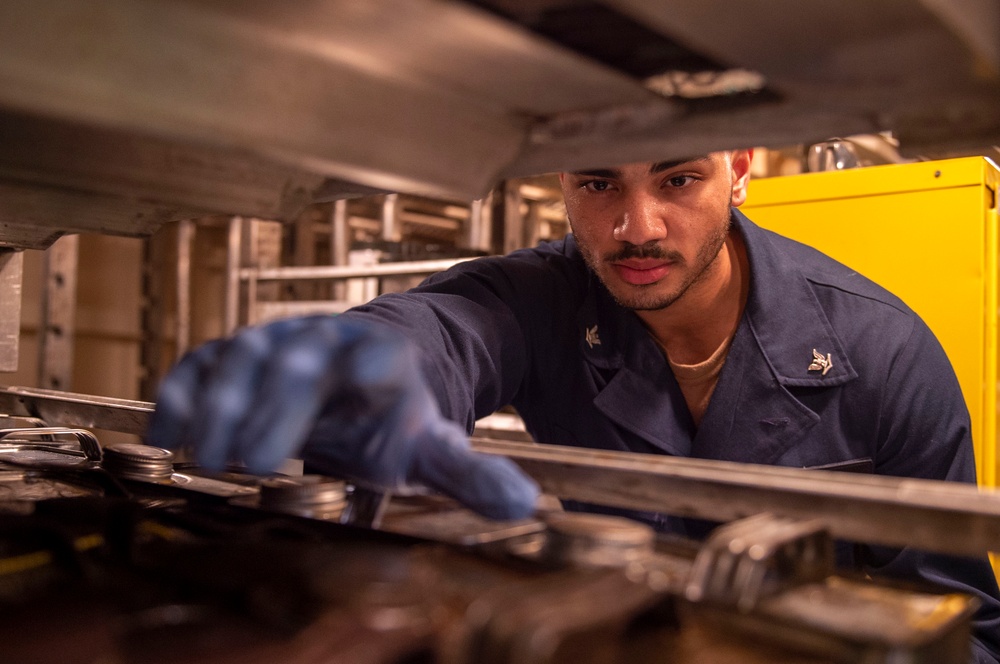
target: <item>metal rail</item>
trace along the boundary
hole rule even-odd
[[[539,482],[545,492],[568,499],[726,522],[764,512],[789,517],[819,519],[835,537],[890,546],[907,546],[960,555],[980,555],[988,550],[1000,552],[1000,493],[957,483],[669,457],[473,438],[474,450],[510,457]],[[31,416],[64,426],[92,427],[143,435],[155,404],[30,388],[0,387],[0,410],[13,415]]]
[[[57,423],[61,426],[72,426],[103,429],[130,434],[144,435],[149,425],[149,419],[155,405],[148,402],[96,396],[47,389],[23,387],[0,387],[0,412],[11,415],[35,417],[49,423]]]
[[[479,439],[472,440],[477,451],[510,457],[541,484],[543,490],[558,497],[614,506],[725,522],[764,512],[796,518],[820,520],[834,537],[888,546],[910,546],[931,551],[963,555],[981,555],[988,551],[1000,551],[1000,493],[957,483],[726,462]]]

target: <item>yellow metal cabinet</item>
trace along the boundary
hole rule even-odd
[[[970,412],[980,486],[997,486],[997,335],[998,241],[996,195],[1000,174],[996,165],[983,157],[947,160],[808,174],[751,181],[747,202],[741,208],[755,223],[811,245],[860,272],[899,296],[927,322],[942,344],[955,369]]]

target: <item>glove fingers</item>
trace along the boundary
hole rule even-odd
[[[517,519],[529,517],[533,512],[540,492],[537,484],[509,459],[476,453],[469,449],[464,433],[453,423],[440,419],[418,442],[409,474],[409,481],[423,484],[448,495],[485,516],[496,519]]]
[[[268,472],[309,442],[305,453],[327,461],[331,469],[341,469],[355,477],[393,487],[408,483],[422,484],[447,494],[483,514],[495,518],[523,518],[533,511],[539,487],[509,460],[470,452],[463,430],[441,418],[438,407],[421,376],[416,350],[397,334],[327,317],[288,320],[242,331],[231,340],[209,344],[186,356],[164,381],[150,431],[150,442],[167,448],[194,443],[200,464],[219,469],[229,460],[242,457],[254,472]]]
[[[303,450],[303,457],[318,470],[386,489],[397,489],[405,485],[406,472],[410,465],[416,436],[440,417],[433,400],[423,382],[413,348],[400,336],[391,332],[366,327],[360,336],[347,328],[343,332],[352,336],[351,342],[337,345],[342,351],[331,364],[337,367],[337,374],[325,389],[329,400],[324,404]]]
[[[255,407],[235,434],[239,453],[251,471],[260,473],[272,471],[285,459],[297,453],[314,427],[321,411],[343,379],[335,358],[344,352],[342,330],[329,319],[331,323],[312,326],[288,338],[263,368],[255,401]],[[328,444],[335,445],[340,441],[330,440]]]
[[[215,340],[204,345],[185,355],[164,379],[159,386],[155,410],[151,419],[148,435],[148,444],[169,449],[175,449],[190,444],[190,429],[199,399],[199,389],[207,370],[215,364],[225,344],[222,340]]]
[[[240,425],[259,403],[257,395],[262,370],[274,350],[301,322],[279,325],[248,329],[240,333],[227,343],[202,390],[191,428],[191,436],[196,442],[198,463],[212,469],[221,469],[226,462],[237,458],[238,449],[237,432]]]

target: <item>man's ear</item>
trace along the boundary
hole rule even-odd
[[[745,202],[747,195],[747,188],[750,177],[751,164],[753,155],[753,148],[742,150],[734,150],[731,154],[732,184],[732,204],[735,208],[741,205]]]

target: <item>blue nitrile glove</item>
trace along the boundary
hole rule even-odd
[[[355,480],[368,486],[397,491],[408,486],[425,486],[449,495],[486,516],[504,519],[527,517],[534,509],[538,486],[508,459],[471,452],[464,430],[441,416],[436,401],[422,377],[414,346],[395,332],[366,323],[324,315],[287,320],[242,330],[232,338],[210,342],[183,357],[162,382],[149,433],[150,444],[170,449],[186,446],[194,449],[196,461],[208,468],[220,469],[229,461],[243,461],[252,472],[269,473],[285,459],[299,454],[320,472]]]

